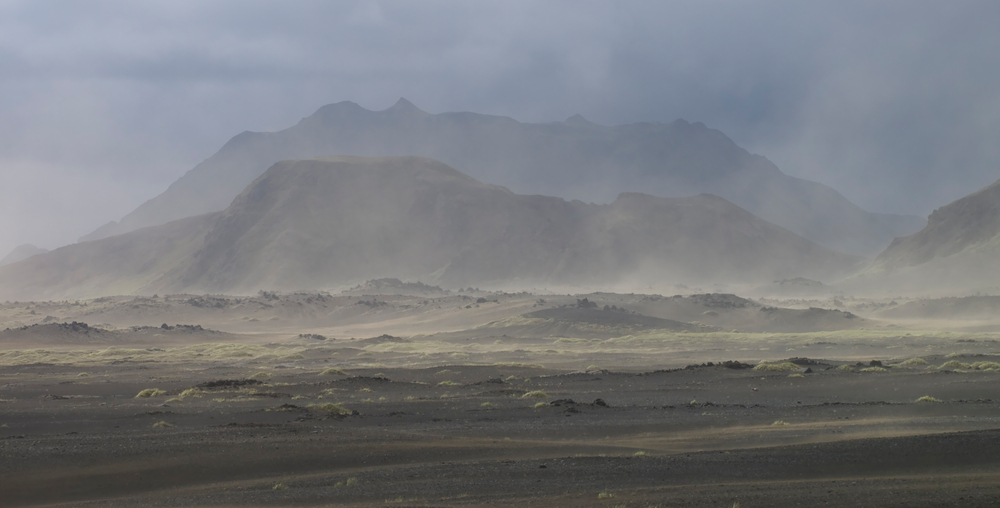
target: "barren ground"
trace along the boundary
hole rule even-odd
[[[808,305],[740,307],[740,300],[671,299],[646,295],[438,294],[259,295],[253,298],[180,296],[5,304],[0,309],[0,378],[0,498],[5,506],[593,506],[597,507],[696,506],[994,506],[1000,504],[1000,353],[995,332],[924,329],[901,325],[870,315],[808,311]],[[695,323],[696,329],[663,329],[665,320]],[[579,299],[599,304],[581,318]]]

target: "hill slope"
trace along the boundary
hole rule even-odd
[[[272,133],[245,132],[231,139],[220,151],[194,168],[158,196],[145,203],[117,223],[110,223],[80,240],[94,240],[196,214],[223,210],[242,189],[277,161],[337,155],[378,156],[423,156],[440,160],[480,180],[493,182],[520,191],[608,202],[619,192],[637,190],[664,197],[709,193],[721,196],[765,219],[838,251],[874,256],[893,238],[918,230],[924,223],[921,218],[868,213],[825,185],[785,175],[766,158],[748,153],[719,131],[681,120],[668,124],[640,123],[611,127],[598,125],[576,116],[564,122],[530,124],[503,117],[469,113],[428,114],[402,98],[395,106],[383,111],[369,111],[350,101],[327,105],[289,129]]]
[[[894,240],[888,248],[876,258],[872,265],[857,277],[857,281],[872,280],[898,287],[929,287],[972,290],[1000,284],[1000,180],[991,185],[934,211],[929,217],[927,227],[915,234]]]
[[[181,220],[101,240],[68,246],[0,271],[0,298],[76,297],[109,294],[185,292],[255,292],[259,289],[327,288],[382,277],[417,279],[450,287],[489,283],[599,284],[612,285],[652,280],[754,282],[796,276],[827,278],[845,275],[860,259],[834,252],[763,220],[719,197],[704,195],[682,198],[660,198],[639,194],[624,194],[607,206],[549,197],[516,195],[504,187],[484,184],[440,162],[419,157],[337,158],[286,161],[276,164],[245,189],[225,211]]]
[[[46,249],[40,248],[30,244],[24,244],[17,247],[0,260],[0,266],[11,264],[28,258],[35,255],[44,253],[49,251]]]
[[[936,210],[929,216],[927,226],[915,234],[894,240],[886,250],[877,257],[876,263],[889,269],[920,265],[939,258],[944,258],[989,244],[1000,235],[1000,180],[993,184],[972,194]]]

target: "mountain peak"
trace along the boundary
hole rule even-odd
[[[340,118],[354,118],[371,112],[353,101],[342,101],[335,103],[327,104],[319,108],[316,112],[300,121],[299,125],[305,125],[330,122]]]
[[[593,123],[586,119],[579,113],[568,118],[565,123],[571,124],[584,125],[589,125]]]
[[[410,101],[402,97],[400,97],[396,103],[384,111],[394,113],[413,113],[428,114],[421,110]]]
[[[333,103],[322,106],[316,113],[321,113],[335,111],[349,110],[353,111],[355,110],[364,109],[358,104],[352,101],[340,101],[342,102]]]

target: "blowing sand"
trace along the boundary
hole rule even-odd
[[[870,320],[871,328],[788,333],[649,328],[671,318],[633,304],[638,295],[585,296],[598,303],[597,313],[576,320],[579,311],[536,313],[544,309],[578,309],[583,296],[445,295],[315,297],[284,295],[262,308],[252,298],[220,297],[221,306],[180,304],[182,297],[157,297],[136,315],[127,311],[132,299],[7,305],[0,316],[23,323],[0,334],[0,498],[5,506],[706,506],[992,506],[1000,503],[1000,408],[994,400],[1000,376],[1000,348],[989,333],[905,330]],[[603,321],[605,303],[624,309]],[[42,323],[48,314],[73,320]],[[737,319],[717,307],[718,319]]]

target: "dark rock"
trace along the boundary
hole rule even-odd
[[[718,364],[725,368],[738,370],[745,369],[749,369],[753,367],[752,365],[744,363],[737,361],[726,361]]]
[[[300,334],[299,333],[298,338],[302,339],[323,340],[323,341],[328,340],[328,338],[322,335],[318,334]]]
[[[569,405],[573,405],[577,404],[571,399],[559,399],[551,402],[550,405],[554,406]]]
[[[262,384],[262,382],[254,379],[243,379],[241,380],[229,379],[210,381],[197,385],[198,388],[227,388]]]
[[[788,362],[793,363],[797,365],[804,366],[812,366],[823,365],[823,363],[813,359],[796,357],[788,359]]]

